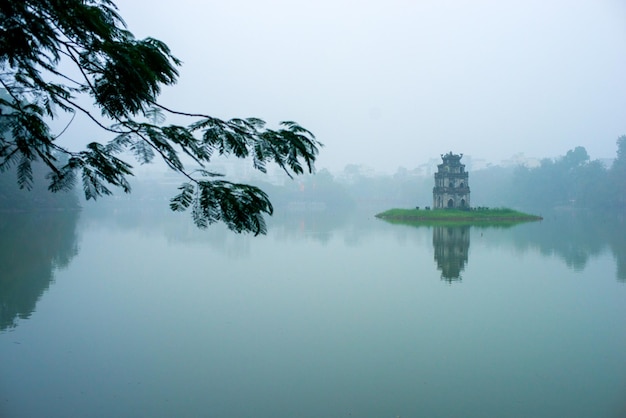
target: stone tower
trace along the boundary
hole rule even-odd
[[[433,208],[438,209],[447,208],[470,209],[470,190],[468,182],[468,174],[465,170],[465,165],[460,162],[463,154],[454,154],[450,152],[441,156],[443,163],[438,165],[438,170],[435,174],[435,186],[433,189]]]

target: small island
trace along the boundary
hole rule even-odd
[[[542,217],[522,212],[507,208],[475,208],[471,209],[435,209],[431,210],[427,209],[393,209],[374,215],[378,218],[395,223],[405,223],[425,225],[439,225],[443,224],[466,225],[487,225],[498,224],[503,225],[542,220]]]
[[[435,183],[433,190],[433,209],[427,207],[421,211],[418,207],[414,209],[393,209],[377,214],[375,217],[396,223],[408,223],[418,225],[439,225],[443,224],[466,225],[478,224],[483,225],[510,225],[523,222],[542,220],[542,217],[521,212],[507,208],[494,208],[482,207],[474,208],[470,206],[470,197],[469,176],[464,164],[460,162],[463,154],[450,153],[441,155],[443,162],[439,165],[434,177]]]

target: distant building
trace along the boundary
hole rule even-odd
[[[438,209],[445,208],[470,209],[470,190],[468,182],[468,172],[465,171],[465,165],[460,162],[463,154],[454,154],[450,152],[441,156],[443,163],[438,165],[438,170],[435,174],[435,185],[433,189],[433,208]]]

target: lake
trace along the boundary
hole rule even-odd
[[[375,210],[333,214],[329,211],[293,212],[271,218],[267,236],[236,235],[219,226],[197,231],[185,214],[120,209],[106,214],[84,213],[0,215],[0,415],[4,417],[547,417],[626,417],[626,224],[622,216],[594,217],[581,212],[554,212],[541,221],[506,228],[450,227],[420,227],[393,225],[374,218]]]

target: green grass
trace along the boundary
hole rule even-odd
[[[420,209],[393,209],[377,214],[376,217],[380,218],[393,223],[406,223],[420,225],[498,225],[513,224],[523,222],[541,220],[540,216],[533,215],[507,208],[480,208],[469,210],[447,209],[426,210]]]

